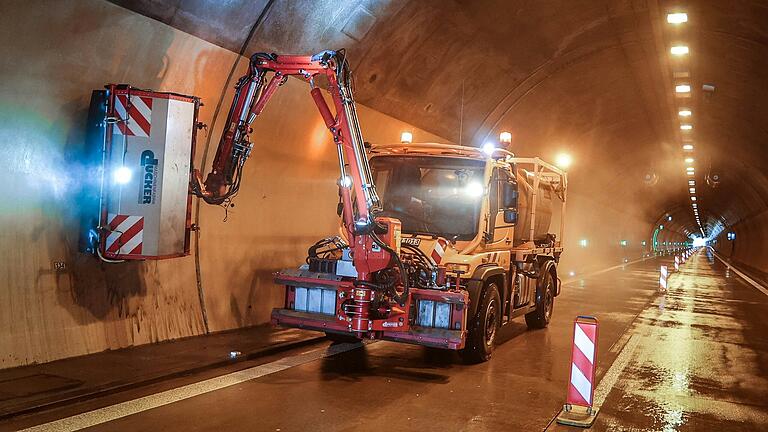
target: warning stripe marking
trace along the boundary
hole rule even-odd
[[[435,242],[434,249],[430,255],[433,260],[436,264],[440,264],[441,261],[446,250],[447,245],[447,241],[441,238]]]
[[[576,322],[574,325],[574,333],[570,382],[568,388],[567,401],[569,404],[582,406],[591,406],[592,402],[592,397],[595,366],[595,353],[596,325],[586,323]]]
[[[142,254],[144,219],[142,216],[121,215],[110,214],[108,226],[110,231],[105,243],[105,250],[110,253],[123,255],[130,254]]]
[[[115,109],[117,113],[122,121],[117,123],[117,133],[129,136],[149,137],[151,130],[151,113],[153,101],[151,97],[135,96],[130,97],[126,94],[117,94],[115,98]]]

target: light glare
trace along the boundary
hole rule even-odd
[[[667,22],[671,24],[680,24],[685,23],[689,20],[688,19],[687,13],[678,12],[674,13],[671,13],[667,14]]]
[[[128,168],[124,166],[121,166],[114,171],[113,175],[114,181],[118,184],[125,184],[129,183],[132,177],[132,171]]]
[[[570,166],[572,162],[572,158],[569,154],[563,153],[560,154],[556,156],[556,163],[559,167],[564,169],[569,167]]]
[[[490,156],[495,152],[496,148],[494,144],[489,142],[483,145],[482,150],[486,155]]]

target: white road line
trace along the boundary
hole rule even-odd
[[[755,288],[762,292],[763,294],[768,295],[768,289],[763,286],[759,283],[745,274],[722,258],[710,247],[711,250],[715,257],[723,263],[727,267],[735,272],[739,276]]]
[[[599,270],[566,280],[562,282],[562,286],[568,285],[574,283],[579,280],[597,275],[604,273],[623,267],[634,264],[640,262],[655,258],[656,257],[646,257],[638,259],[632,261],[600,270]]]
[[[25,429],[18,432],[56,432],[75,431],[97,425],[190,398],[232,386],[324,358],[362,347],[363,343],[347,343],[314,350],[291,357],[283,358],[273,362],[250,368],[169,390],[124,402],[76,415]]]
[[[594,405],[598,407],[602,406],[607,396],[613,388],[631,359],[640,341],[640,336],[632,335],[620,353],[614,361],[611,366],[601,379],[595,391]]]

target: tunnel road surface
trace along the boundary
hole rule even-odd
[[[657,293],[659,264],[671,262],[670,256],[643,260],[566,281],[556,302],[553,320],[547,330],[528,331],[520,319],[500,331],[501,342],[490,362],[464,366],[455,354],[389,342],[331,345],[324,343],[278,357],[175,380],[0,423],[0,429],[123,431],[149,430],[176,431],[351,431],[355,430],[494,431],[577,430],[557,425],[553,420],[564,401],[571,343],[572,319],[577,315],[594,315],[600,319],[596,402],[602,407],[593,430],[736,431],[768,430],[768,302],[768,298],[702,249],[671,278],[667,295]]]

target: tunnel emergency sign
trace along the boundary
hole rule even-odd
[[[108,85],[105,149],[106,155],[104,181],[105,198],[101,214],[99,248],[104,257],[112,259],[160,259],[189,254],[190,212],[191,201],[188,191],[199,102],[198,98],[169,93],[139,90],[127,85]]]

